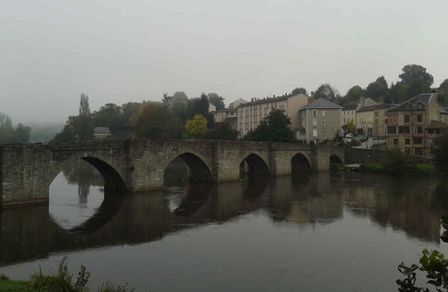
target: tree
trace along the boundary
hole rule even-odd
[[[108,103],[100,108],[97,112],[94,112],[93,117],[93,121],[95,126],[108,127],[112,133],[116,132],[122,128],[125,121],[123,119],[122,112],[122,108],[112,103]]]
[[[298,87],[298,88],[293,89],[291,93],[292,95],[296,95],[301,94],[307,95],[307,91],[306,89],[302,87]]]
[[[225,122],[223,123],[219,123],[213,128],[208,130],[206,134],[206,138],[210,139],[227,140],[234,140],[236,139],[238,135],[238,131],[232,128],[229,122]]]
[[[207,95],[209,103],[214,105],[215,106],[217,110],[221,110],[225,109],[224,98],[216,93],[208,93]]]
[[[410,64],[412,65],[407,65],[402,68],[402,72],[399,76],[401,83],[404,87],[406,94],[407,98],[414,96],[421,93],[429,92],[431,91],[431,87],[434,81],[432,75],[426,72],[426,68],[415,64]]]
[[[401,80],[404,84],[411,84],[416,82],[420,83],[427,88],[428,92],[434,81],[432,75],[427,72],[426,73],[426,68],[422,66],[414,64],[410,64],[412,65],[405,65],[402,69],[403,73],[399,75],[399,76]]]
[[[434,157],[434,163],[436,167],[441,173],[448,174],[448,132],[446,129],[444,132],[436,137],[433,142],[432,149],[432,153]]]
[[[12,121],[10,117],[3,113],[0,113],[0,143],[15,143],[16,141],[16,134],[14,129],[12,125]]]
[[[346,104],[359,101],[360,98],[365,95],[365,90],[358,85],[354,86],[347,91],[347,93],[343,99],[343,102]]]
[[[93,125],[91,119],[89,104],[89,99],[87,95],[83,93],[80,98],[79,114],[77,118],[73,120],[74,122],[76,137],[81,140],[90,140],[93,136]]]
[[[82,117],[88,117],[90,114],[89,102],[89,98],[86,94],[82,93],[80,99],[79,116]]]
[[[23,124],[19,123],[16,128],[15,132],[16,140],[17,143],[29,143],[30,138],[31,128],[29,127],[24,126]]]
[[[368,85],[366,89],[365,95],[370,98],[371,98],[376,101],[378,101],[381,97],[385,98],[388,96],[389,90],[388,84],[384,76],[380,76],[373,82]]]
[[[171,112],[167,106],[159,103],[151,102],[143,102],[139,109],[131,119],[131,123],[135,129],[138,137],[155,138],[174,138],[179,137],[180,131],[180,125],[176,116]]]
[[[438,95],[438,100],[440,104],[444,106],[448,106],[448,79],[445,79],[440,85],[437,91]]]
[[[344,125],[343,125],[342,129],[343,128],[345,133],[349,133],[354,134],[356,133],[356,127],[353,120],[350,120],[349,122]]]
[[[296,141],[294,134],[290,127],[291,122],[289,118],[285,115],[284,111],[280,110],[272,110],[268,116],[263,120],[261,122],[257,128],[247,134],[244,138],[246,140],[261,141],[284,142],[292,142]]]
[[[329,84],[322,84],[322,85],[318,87],[318,89],[314,92],[312,92],[312,97],[317,99],[318,98],[324,98],[331,101],[335,101],[338,97],[338,93],[336,89],[334,88]]]
[[[186,122],[185,127],[184,137],[187,138],[191,138],[195,139],[202,138],[206,135],[207,131],[207,119],[203,116],[199,115],[195,115],[194,117]]]

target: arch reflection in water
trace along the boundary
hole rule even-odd
[[[80,160],[66,165],[62,171],[52,182],[49,189],[49,214],[53,221],[61,228],[69,231],[78,232],[91,232],[97,229],[107,222],[119,207],[123,198],[123,193],[115,190],[121,189],[119,180],[115,182],[115,186],[110,186],[104,190],[104,179],[97,169],[85,161]],[[113,177],[112,173],[109,177],[109,180]]]
[[[258,210],[256,216],[268,216],[276,222],[276,226],[290,225],[294,227],[307,228],[342,220],[355,220],[367,218],[375,224],[369,224],[374,228],[391,227],[421,241],[438,242],[440,229],[439,222],[440,216],[445,215],[448,205],[447,197],[440,195],[445,192],[446,187],[431,183],[424,184],[420,181],[400,180],[369,176],[365,177],[352,174],[346,177],[333,177],[328,174],[314,174],[299,186],[292,185],[289,177],[280,177],[271,181],[261,192],[245,189],[243,182],[235,182],[213,185],[209,195],[204,200],[202,188],[197,189],[201,194],[193,194],[195,187],[184,189],[186,193],[179,194],[180,198],[177,210],[169,208],[170,202],[166,192],[151,192],[126,196],[114,216],[93,232],[85,233],[75,233],[66,231],[50,223],[47,207],[33,207],[22,209],[4,210],[1,219],[1,232],[0,255],[2,263],[18,262],[37,257],[45,257],[56,251],[67,251],[128,243],[138,243],[161,239],[168,234],[182,230],[187,230],[202,224],[212,222],[234,224],[245,224],[250,216],[240,222],[237,218]],[[92,249],[89,253],[95,255],[96,251]],[[334,228],[342,228],[338,223]]]

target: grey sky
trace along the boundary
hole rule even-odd
[[[373,1],[355,0],[187,0],[146,0],[118,1],[106,0],[62,1],[0,0],[0,111],[11,115],[14,121],[65,121],[67,116],[77,112],[80,92],[89,94],[92,110],[107,102],[121,104],[131,100],[135,101],[160,99],[162,93],[183,90],[191,97],[199,96],[201,92],[216,92],[225,97],[227,104],[234,99],[285,93],[298,86],[304,86],[309,91],[315,90],[321,83],[330,83],[343,93],[354,84],[365,86],[381,74],[390,82],[396,81],[403,65],[413,63],[425,66],[434,77],[437,87],[448,75],[448,0],[377,0]]]

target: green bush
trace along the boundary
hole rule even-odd
[[[413,173],[415,173],[417,169],[417,164],[413,161],[407,158],[404,153],[397,149],[388,149],[386,153],[386,157],[384,163],[384,170],[390,174],[395,175],[403,175]]]

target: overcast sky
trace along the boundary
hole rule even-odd
[[[108,102],[120,104],[130,101],[157,100],[166,92],[185,91],[189,97],[199,96],[201,92],[216,92],[225,97],[227,104],[234,99],[279,95],[301,85],[311,92],[323,83],[330,83],[342,93],[357,83],[363,87],[383,74],[389,82],[397,80],[403,65],[415,63],[425,66],[434,77],[437,87],[448,75],[448,0],[442,0],[249,0],[146,0],[118,1],[106,0],[62,1],[0,0],[0,111],[11,115],[14,122],[42,122],[65,121],[68,115],[77,114],[80,94],[85,91],[89,96],[92,111]]]

